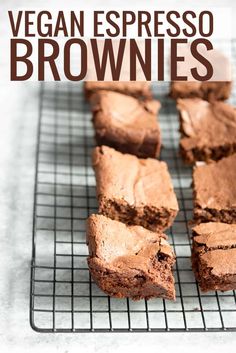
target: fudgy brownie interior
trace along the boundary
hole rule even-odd
[[[176,210],[163,207],[158,207],[148,206],[138,207],[131,205],[127,202],[123,200],[117,199],[109,199],[101,196],[99,199],[99,211],[103,214],[115,220],[119,220],[130,225],[135,224],[139,224],[148,229],[153,230],[163,230],[169,227],[176,215]]]

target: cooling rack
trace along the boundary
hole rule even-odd
[[[190,262],[190,253],[191,235],[187,224],[192,217],[191,169],[183,164],[178,154],[178,143],[179,139],[177,115],[174,102],[167,98],[168,83],[156,84],[153,88],[156,98],[161,100],[162,106],[160,121],[163,143],[161,158],[168,163],[180,207],[180,211],[173,225],[167,233],[177,256],[177,262],[174,270],[177,296],[176,303],[159,299],[146,300],[135,302],[128,299],[116,299],[107,297],[91,279],[88,269],[86,259],[88,253],[85,237],[85,220],[92,213],[97,212],[97,205],[95,195],[95,179],[91,164],[91,151],[94,145],[90,108],[83,98],[82,85],[69,83],[46,83],[41,85],[36,164],[33,230],[33,245],[31,269],[30,322],[33,329],[40,332],[139,332],[226,331],[236,331],[236,296],[234,291],[222,292],[201,293],[195,281]],[[236,98],[234,93],[232,100],[236,105]]]

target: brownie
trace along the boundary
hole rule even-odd
[[[196,166],[193,172],[193,187],[194,209],[194,220],[198,223],[211,221],[229,223],[236,223],[236,153],[219,161],[204,165]]]
[[[175,299],[175,295],[174,278],[172,272],[172,268],[175,262],[175,256],[170,246],[167,242],[164,234],[152,232],[140,226],[128,226],[121,222],[113,220],[102,215],[91,215],[87,221],[87,241],[89,248],[89,254],[88,263],[91,275],[94,280],[103,291],[110,296],[119,298],[128,297],[137,300],[145,298],[159,297],[169,299]]]
[[[177,102],[177,109],[179,110],[181,139],[180,142],[180,150],[184,160],[188,163],[193,163],[196,161],[202,161],[217,160],[230,155],[236,152],[236,108],[223,102],[217,101],[211,103],[197,98],[188,99],[179,99]]]
[[[94,124],[96,141],[98,145],[107,145],[125,153],[126,152],[142,157],[159,157],[161,144],[160,129],[157,119],[157,114],[160,108],[160,103],[154,100],[142,101],[130,96],[115,92],[101,90],[92,96],[93,124]]]
[[[236,224],[229,224],[214,222],[210,222],[208,223],[203,223],[193,228],[192,264],[193,270],[200,287],[202,291],[221,290],[221,291],[234,290],[236,289]]]
[[[163,230],[170,227],[178,211],[178,205],[166,163],[153,159],[139,159],[135,156],[128,154],[123,154],[107,146],[102,146],[94,148],[93,157],[93,166],[95,171],[97,186],[97,195],[99,207],[99,213],[103,214],[113,219],[121,221],[130,224],[140,225],[154,231]]]
[[[85,81],[84,85],[84,89],[85,95],[88,99],[90,98],[92,94],[100,90],[105,90],[114,91],[139,98],[147,99],[151,99],[152,97],[151,87],[151,83],[146,81]]]
[[[202,82],[196,81],[172,81],[170,88],[170,97],[174,99],[183,98],[193,98],[195,97],[210,101],[221,100],[225,100],[229,98],[231,93],[232,85],[232,81],[217,81],[219,82],[207,81]]]

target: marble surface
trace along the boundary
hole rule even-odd
[[[211,352],[218,352],[233,349],[236,345],[236,333],[136,333],[120,334],[116,333],[106,334],[40,334],[33,331],[29,324],[29,294],[32,224],[33,189],[34,183],[35,145],[37,123],[38,83],[0,83],[0,193],[1,197],[0,208],[0,340],[0,349],[2,353],[9,352],[41,352],[45,349],[49,352],[104,352],[142,352],[146,350],[150,351],[181,352],[197,352],[201,350]],[[36,1],[1,1],[0,7],[2,11],[15,6],[28,6],[36,3]],[[222,5],[222,1],[215,2],[207,0],[204,4]],[[44,1],[37,1],[38,6],[46,2]],[[226,1],[225,4],[233,4],[233,1]],[[112,5],[118,2],[112,1]]]

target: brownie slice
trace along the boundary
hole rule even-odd
[[[110,219],[102,215],[91,215],[87,221],[87,241],[89,248],[89,254],[88,263],[92,278],[103,291],[110,296],[119,298],[128,297],[137,300],[145,298],[159,297],[169,299],[175,299],[175,293],[174,280],[172,272],[172,268],[175,262],[175,256],[169,244],[167,243],[165,235],[152,232],[140,226],[128,226],[123,223]]]
[[[133,97],[115,92],[101,90],[92,96],[93,124],[94,124],[96,140],[98,145],[107,145],[125,153],[130,153],[142,157],[159,157],[161,144],[160,129],[157,119],[157,114],[160,108],[160,102],[153,100],[141,101]]]
[[[99,212],[113,219],[121,221],[130,224],[140,225],[154,231],[166,229],[171,225],[178,212],[178,205],[166,163],[153,159],[139,159],[135,156],[128,154],[123,154],[107,146],[103,146],[94,148],[93,157],[93,166],[95,171],[97,186],[97,195],[99,206]]]
[[[171,82],[170,91],[170,97],[174,99],[183,98],[192,98],[197,97],[206,100],[210,101],[221,100],[225,100],[229,98],[231,93],[232,85],[232,81],[220,81],[216,82],[210,81],[201,82],[197,81],[175,81]]]
[[[88,99],[90,98],[92,94],[100,90],[105,90],[114,91],[139,98],[147,99],[151,99],[152,97],[151,87],[151,83],[146,81],[85,81],[84,85],[84,89],[85,95]]]
[[[226,157],[236,152],[236,108],[223,102],[213,102],[211,103],[197,98],[191,99],[179,99],[177,102],[177,108],[179,111],[181,136],[180,145],[180,151],[185,161],[189,163],[193,163],[196,161],[201,161],[218,160],[224,157]]]
[[[194,220],[198,223],[211,221],[229,223],[236,223],[236,154],[235,154],[216,162],[206,165],[201,165],[194,168],[193,175],[193,187],[194,209]]]
[[[220,290],[223,291],[232,290],[236,289],[236,225],[232,224],[219,223],[215,222],[211,222],[207,223],[203,223],[193,228],[192,264],[194,273],[202,291]]]

